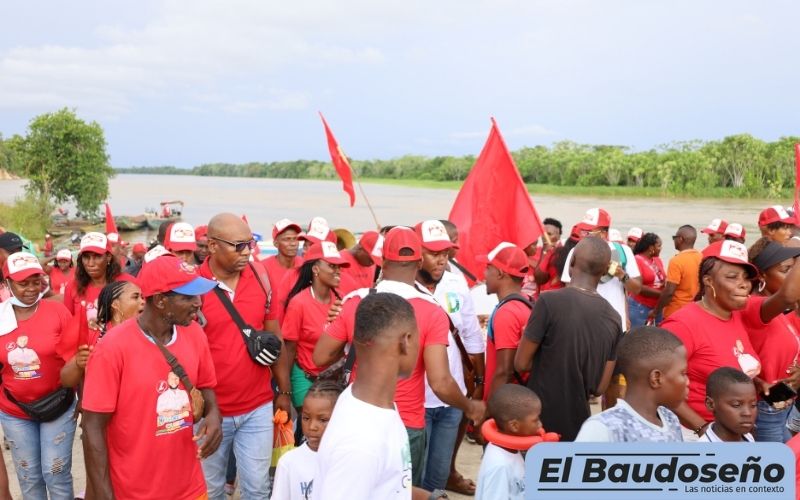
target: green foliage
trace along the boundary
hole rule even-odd
[[[53,209],[53,205],[48,201],[32,193],[27,193],[24,197],[16,199],[14,205],[0,204],[0,226],[6,229],[22,235],[32,240],[39,240],[43,239],[47,228],[47,223],[49,220],[49,215]]]
[[[27,191],[38,197],[58,203],[73,201],[81,213],[94,214],[100,203],[108,197],[108,179],[113,174],[107,153],[103,130],[96,122],[87,123],[77,117],[74,112],[65,108],[53,113],[44,114],[32,119],[25,138],[13,138],[10,144],[17,163],[16,172],[28,179]]]

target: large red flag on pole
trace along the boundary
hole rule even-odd
[[[322,120],[326,134],[328,147],[333,165],[342,181],[343,185],[343,189],[349,196],[351,208],[354,205],[355,199],[351,168],[347,159],[332,133],[321,111],[320,116]]]
[[[529,194],[493,117],[492,126],[487,140],[475,164],[461,187],[450,213],[449,220],[458,227],[460,248],[456,259],[482,281],[486,266],[476,262],[476,256],[486,255],[500,243],[506,241],[524,248],[535,242],[543,233],[543,226]]]
[[[796,182],[794,199],[793,210],[794,210],[795,222],[796,225],[800,226],[800,142],[795,145],[796,174]]]
[[[106,234],[114,233],[118,233],[117,227],[114,220],[109,204],[105,202],[105,224]]]

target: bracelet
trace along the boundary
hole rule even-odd
[[[484,377],[480,376],[474,376],[474,384],[477,385],[483,385],[484,383]]]
[[[279,390],[278,393],[278,395],[285,395],[290,396],[294,393],[291,390],[287,391],[283,391]]]
[[[623,284],[627,282],[629,279],[630,278],[628,274],[626,273],[625,273],[622,278],[621,280]]]
[[[705,427],[709,425],[709,422],[704,422],[702,425],[697,428],[693,430],[693,433],[699,437],[703,436],[702,435],[702,432],[701,432]]]

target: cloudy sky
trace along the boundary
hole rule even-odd
[[[641,149],[675,140],[716,138],[745,131],[767,140],[800,133],[798,2],[794,0],[747,1],[561,0],[318,1],[212,0],[62,1],[4,1],[0,34],[0,134],[23,133],[32,116],[66,107],[75,108],[80,116],[103,125],[114,166],[149,165],[192,166],[203,163],[289,160],[301,158],[326,159],[327,151],[317,111],[322,110],[347,154],[355,158],[388,158],[408,154],[438,155],[478,153],[487,134],[490,116],[495,116],[511,148],[568,139],[589,143],[622,144]]]

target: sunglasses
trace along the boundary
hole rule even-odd
[[[223,242],[233,247],[236,252],[239,253],[243,252],[247,248],[253,251],[256,247],[256,243],[255,239],[251,239],[246,241],[237,242],[233,242],[217,237],[210,237],[210,238],[218,241]]]

